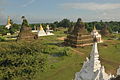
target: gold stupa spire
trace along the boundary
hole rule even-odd
[[[7,23],[8,25],[11,24],[10,21],[10,19],[11,21],[10,16],[8,16],[8,20]]]
[[[94,26],[94,30],[97,30],[95,24]]]
[[[43,29],[42,25],[40,23],[40,31],[44,30]]]

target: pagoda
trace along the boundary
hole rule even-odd
[[[40,25],[40,30],[38,32],[38,36],[47,36],[47,35],[43,28],[41,24]]]
[[[86,61],[85,61],[81,70],[79,71],[81,72],[77,72],[75,75],[75,79],[73,80],[111,80],[109,79],[113,76],[107,74],[105,71],[105,69],[103,65],[102,67],[99,59],[99,55],[97,47],[97,43],[96,40],[97,42],[96,38],[94,44],[93,42],[93,46],[90,56],[90,58],[85,58],[88,60]]]
[[[10,16],[8,16],[7,25],[6,24],[5,28],[10,29],[12,25],[11,22]]]
[[[70,26],[68,29],[67,33],[70,34],[71,34],[74,29],[74,26]]]
[[[32,30],[33,33],[37,33],[38,31],[36,26],[34,24],[34,30]]]
[[[101,35],[104,36],[109,36],[110,34],[110,32],[109,32],[107,24],[106,23],[101,31]]]
[[[120,65],[119,68],[117,70],[117,75],[120,75]]]
[[[66,36],[68,37],[64,40],[64,44],[69,46],[76,47],[80,47],[88,45],[91,45],[93,43],[93,39],[91,35],[89,35],[91,34],[87,32],[87,29],[85,29],[85,24],[83,23],[81,18],[80,17],[77,21],[77,22],[74,27],[71,27],[74,29],[70,29],[73,31],[69,31],[71,32]]]
[[[49,37],[49,35],[55,35],[51,32],[54,30],[50,30],[50,28],[48,24],[46,28],[46,30],[47,28],[46,33]]]
[[[94,28],[92,32],[91,33],[92,37],[97,39],[97,41],[98,43],[102,43],[103,42],[101,38],[101,34],[98,33],[98,31],[94,25]]]
[[[29,26],[27,19],[26,20],[24,16],[22,16],[23,21],[22,24],[20,31],[20,33],[18,35],[17,41],[21,40],[26,41],[31,41],[37,39],[39,37],[37,35],[32,33],[32,28],[30,27]]]

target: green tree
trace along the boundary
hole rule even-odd
[[[70,20],[66,19],[63,19],[63,20],[59,22],[59,27],[65,27],[66,28],[71,26],[71,24]]]
[[[13,23],[12,27],[9,29],[9,33],[14,34],[15,32],[20,30],[20,26],[18,25],[19,24]]]
[[[3,26],[1,27],[0,28],[0,34],[5,35],[10,31]]]

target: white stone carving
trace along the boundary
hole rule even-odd
[[[87,61],[85,61],[81,70],[81,71],[76,73],[75,75],[75,79],[73,80],[109,80],[111,77],[111,75],[108,75],[105,71],[105,69],[103,65],[102,67],[99,59],[99,56],[97,47],[97,43],[95,42],[93,45],[93,47],[90,55],[90,59],[87,58]]]
[[[93,38],[96,38],[98,43],[99,43],[103,42],[101,38],[101,36],[96,29],[95,25],[94,28],[92,32],[91,31],[91,36],[92,34]]]

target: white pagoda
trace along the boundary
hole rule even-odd
[[[46,29],[47,27],[46,34],[49,35],[54,35],[54,34],[50,32],[54,30],[50,30],[50,28],[48,24],[47,26]]]
[[[76,73],[75,75],[75,79],[73,80],[110,80],[111,76],[112,75],[108,75],[105,71],[105,69],[103,65],[102,67],[99,59],[99,56],[97,47],[97,43],[96,41],[93,45],[93,47],[90,55],[90,59],[87,58],[87,61],[85,61],[81,70],[81,71]]]
[[[120,75],[120,65],[119,68],[117,70],[117,75]]]
[[[101,34],[99,34],[95,26],[94,27],[94,28],[92,32],[91,33],[92,37],[97,39],[98,44],[99,43],[103,42],[101,38]]]
[[[11,21],[10,16],[8,16],[7,25],[6,24],[5,28],[10,29],[11,27],[10,19]]]
[[[47,36],[47,35],[42,26],[41,24],[40,26],[40,30],[38,32],[38,36]]]
[[[34,24],[34,30],[32,30],[33,33],[37,33],[38,31],[36,26]]]

